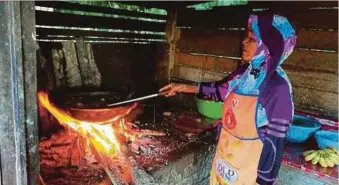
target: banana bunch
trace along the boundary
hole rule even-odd
[[[329,149],[315,150],[311,150],[303,152],[303,156],[305,157],[305,161],[309,161],[314,165],[318,163],[321,164],[319,165],[325,168],[328,167],[334,167],[334,165],[338,165],[339,163],[339,152],[334,148],[327,148]]]

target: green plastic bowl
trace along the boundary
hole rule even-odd
[[[195,97],[195,98],[197,105],[198,112],[207,118],[214,120],[218,120],[222,118],[222,108],[223,102],[218,102],[206,100],[200,99],[197,97]]]

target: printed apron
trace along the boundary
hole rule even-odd
[[[258,135],[255,119],[256,117],[256,109],[258,98],[257,96],[247,96],[234,93],[230,93],[225,100],[223,107],[223,112],[222,125],[211,172],[210,181],[210,185],[255,185],[257,176],[258,165],[262,150],[263,144]]]

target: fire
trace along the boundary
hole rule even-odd
[[[131,165],[126,164],[126,161],[118,161],[126,159],[123,155],[121,149],[121,145],[127,141],[135,141],[139,137],[146,135],[156,135],[160,136],[164,134],[159,132],[153,131],[136,129],[134,125],[130,123],[126,123],[123,117],[136,107],[136,104],[127,109],[126,112],[120,115],[115,115],[111,118],[104,121],[100,121],[88,122],[77,119],[73,117],[67,112],[63,110],[58,108],[52,104],[47,93],[42,91],[38,93],[38,97],[39,103],[51,113],[59,122],[62,125],[69,128],[85,138],[90,141],[90,143],[101,156],[108,157],[112,159],[120,159],[118,160],[114,160],[124,163],[123,166],[128,169],[123,169],[122,175],[125,182],[130,183],[133,181]]]

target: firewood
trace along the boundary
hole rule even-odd
[[[66,42],[62,42],[64,55],[65,56],[66,64],[66,68],[65,70],[67,79],[67,83],[69,87],[81,87],[82,85],[82,81],[79,67],[78,62],[76,55],[76,51],[74,43],[71,41],[64,41]]]
[[[62,87],[66,87],[65,74],[65,70],[64,72],[65,65],[64,58],[62,50],[54,49],[52,49],[51,53],[53,62],[54,74],[56,83],[56,87],[58,88]]]
[[[75,137],[77,138],[74,138],[72,146],[70,149],[70,164],[72,167],[76,167],[78,168],[80,164],[80,152],[79,141],[79,137]]]

